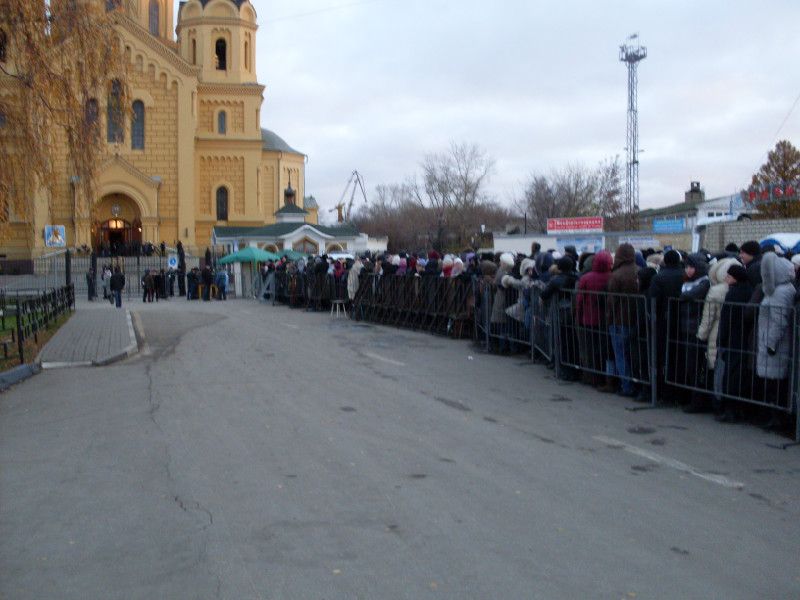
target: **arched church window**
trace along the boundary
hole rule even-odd
[[[152,35],[159,36],[159,13],[160,9],[158,0],[150,0],[149,7],[149,30]]]
[[[249,71],[249,42],[245,40],[244,47],[244,59],[245,69]]]
[[[7,46],[7,36],[5,32],[0,28],[0,62],[6,62]]]
[[[122,100],[122,83],[118,80],[113,80],[111,86],[111,90],[108,97],[107,114],[107,141],[110,143],[119,143],[124,141],[124,126]]]
[[[227,52],[227,42],[221,38],[216,41],[215,46],[215,52],[216,70],[227,70],[226,54]]]
[[[227,116],[225,111],[220,111],[218,115],[218,134],[227,134]]]
[[[197,43],[195,39],[191,39],[191,50],[192,64],[196,64],[197,60]]]
[[[223,186],[217,189],[216,196],[216,216],[218,221],[228,221],[228,189]]]
[[[144,103],[140,100],[136,100],[132,106],[131,140],[131,145],[132,149],[144,149],[145,141],[145,110]]]

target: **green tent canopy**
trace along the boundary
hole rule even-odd
[[[244,263],[253,263],[273,261],[277,260],[281,257],[277,254],[253,247],[248,247],[226,256],[218,261],[219,264]]]
[[[295,261],[306,257],[306,255],[300,252],[290,249],[285,249],[280,251],[279,255],[285,257],[289,260]]]

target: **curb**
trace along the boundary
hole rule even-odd
[[[96,366],[106,366],[127,358],[137,353],[139,349],[130,311],[126,309],[126,317],[130,343],[121,351],[114,354],[91,361],[69,362],[42,362],[37,364],[43,369],[51,369],[81,367]]]
[[[138,352],[138,344],[130,310],[126,309],[126,317],[128,328],[130,343],[122,351],[97,360],[91,361],[91,366],[106,366],[134,355]]]
[[[29,378],[38,373],[40,369],[38,365],[34,364],[24,364],[8,370],[4,372],[0,373],[0,391],[4,391],[8,389],[13,385],[17,384]]]

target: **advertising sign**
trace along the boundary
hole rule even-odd
[[[655,218],[653,221],[653,231],[656,233],[682,233],[686,228],[686,220],[683,218]]]
[[[563,253],[566,246],[571,245],[575,247],[579,255],[585,252],[592,253],[596,253],[604,248],[604,237],[571,237],[569,238],[556,238],[556,248]]]
[[[45,246],[50,247],[61,248],[66,247],[66,241],[65,226],[61,225],[45,225],[44,232]]]
[[[568,217],[564,218],[552,218],[547,220],[547,231],[549,235],[558,234],[568,234],[595,233],[602,232],[604,227],[604,221],[603,217]]]

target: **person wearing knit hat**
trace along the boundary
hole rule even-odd
[[[464,272],[464,263],[459,257],[453,260],[453,265],[451,275],[452,279],[458,277]]]
[[[751,259],[760,256],[762,252],[761,246],[758,242],[754,240],[750,240],[742,244],[740,249],[740,253],[744,253],[751,257]]]
[[[513,268],[515,262],[513,254],[509,253],[503,253],[500,257],[500,265],[505,267],[509,270]]]
[[[670,249],[664,255],[663,264],[667,267],[679,267],[682,259],[680,253],[675,250]]]
[[[762,283],[761,268],[761,247],[757,241],[751,240],[742,244],[740,248],[739,258],[747,269],[750,282],[755,289]]]
[[[563,274],[568,273],[573,273],[575,269],[575,264],[573,260],[570,256],[566,255],[557,260],[556,263],[559,273]]]
[[[724,359],[723,354],[718,345],[718,335],[721,324],[720,317],[722,305],[729,290],[729,284],[727,278],[728,271],[733,266],[740,266],[738,259],[731,257],[725,257],[713,263],[709,271],[710,288],[706,296],[699,327],[697,331],[697,339],[706,343],[706,366],[708,375],[706,382],[715,392],[714,398],[720,397],[722,393],[721,384],[721,377]],[[699,413],[708,407],[709,399],[702,395],[695,395],[693,402]]]
[[[677,251],[670,249],[664,253],[662,264],[657,273],[652,279],[647,293],[648,303],[655,301],[656,328],[655,340],[667,340],[669,329],[668,324],[668,309],[671,299],[676,299],[680,297],[684,278],[684,273],[681,264],[681,256]],[[674,340],[669,345],[665,343],[656,344],[658,354],[656,364],[658,371],[658,380],[663,381],[668,347],[674,354],[676,347]],[[651,390],[643,389],[638,400],[646,401]],[[677,316],[672,314],[673,324]],[[663,385],[660,390],[665,391]],[[670,369],[674,369],[673,364]]]
[[[557,272],[549,281],[547,285],[540,294],[540,300],[550,307],[552,302],[559,306],[561,300],[572,300],[569,292],[575,288],[577,281],[577,275],[575,271],[575,264],[571,257],[565,256],[558,259],[556,263]],[[567,381],[576,381],[578,377],[577,371],[572,367],[566,366],[578,364],[577,347],[577,340],[575,336],[575,328],[564,319],[558,332],[561,341],[559,345],[560,359],[562,365],[560,377]]]
[[[731,277],[736,282],[740,283],[748,281],[748,277],[746,268],[738,263],[729,267],[727,272],[727,276]],[[729,279],[728,284],[732,286],[732,282]]]
[[[751,373],[747,366],[750,361],[750,332],[752,328],[746,316],[748,310],[747,306],[754,292],[747,268],[737,263],[728,268],[726,279],[728,290],[720,311],[720,321],[718,339],[718,356],[715,374],[715,397],[713,401],[717,420],[723,422],[734,422],[739,420],[739,413],[735,402],[723,399],[720,395],[739,396],[749,393]]]
[[[451,255],[446,255],[442,262],[442,269],[441,276],[445,278],[450,278],[453,266],[453,259]]]
[[[732,242],[725,246],[724,250],[726,254],[732,257],[738,257],[740,250],[739,246]]]
[[[700,253],[692,253],[686,258],[685,281],[681,289],[680,303],[678,305],[678,340],[692,340],[693,343],[679,343],[674,355],[675,361],[674,382],[685,388],[702,388],[707,386],[705,363],[706,346],[695,341],[701,322],[705,299],[711,286],[708,274],[709,267],[704,255]],[[676,393],[679,398],[683,397],[684,410],[691,413],[702,412],[708,408],[705,395],[684,390]]]
[[[494,278],[495,290],[490,317],[490,328],[497,340],[498,350],[501,354],[510,350],[513,354],[516,350],[516,343],[511,335],[511,327],[508,316],[505,311],[507,298],[507,290],[503,283],[504,276],[509,275],[514,266],[514,256],[509,253],[502,253],[499,258],[499,264]]]

